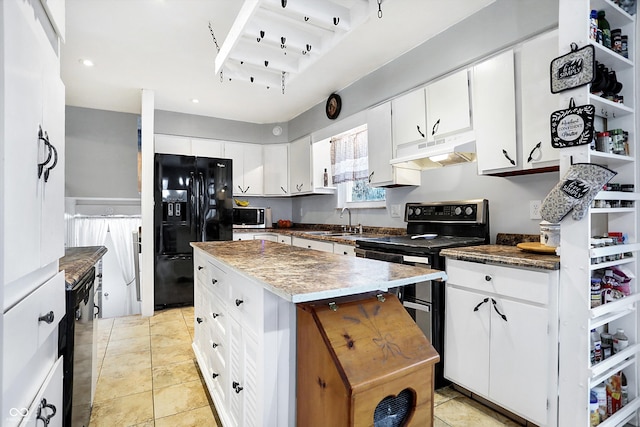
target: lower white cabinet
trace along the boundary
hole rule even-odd
[[[302,238],[294,236],[292,238],[292,245],[298,247],[333,253],[334,249],[334,243],[326,241],[322,241]]]
[[[528,270],[447,259],[447,267],[444,374],[451,381],[540,426],[554,425],[557,411],[557,300],[558,270]]]
[[[199,367],[219,416],[224,426],[293,426],[295,422],[294,412],[295,404],[295,364],[289,364],[295,357],[295,329],[295,306],[264,289],[260,283],[255,283],[217,261],[199,249],[194,249],[194,276],[196,280],[194,300],[194,336],[193,347]]]
[[[22,420],[19,427],[38,427],[42,426],[53,427],[61,427],[63,424],[63,387],[62,383],[63,379],[63,359],[61,356],[52,367],[43,384],[28,410],[26,416]]]
[[[336,243],[334,243],[333,246],[333,253],[336,254],[351,256],[355,256],[355,246]]]

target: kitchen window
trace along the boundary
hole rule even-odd
[[[331,165],[332,181],[338,188],[338,195],[339,205],[355,208],[385,207],[385,189],[369,186],[367,125],[365,124],[335,136],[331,138]]]

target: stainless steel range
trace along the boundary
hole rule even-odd
[[[445,270],[445,260],[439,254],[441,249],[446,248],[486,244],[490,243],[489,224],[489,210],[488,201],[484,199],[473,200],[415,203],[407,203],[405,207],[405,222],[407,222],[407,235],[379,238],[356,240],[356,256],[390,262],[408,264],[441,270]],[[439,388],[448,384],[443,375],[444,344],[445,294],[444,282],[433,281],[413,284],[397,289],[398,295],[405,307],[429,339],[442,358],[435,368],[435,387]]]

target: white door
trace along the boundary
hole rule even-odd
[[[433,141],[439,139],[443,136],[459,131],[467,130],[471,127],[469,94],[468,71],[464,69],[426,86],[427,141]]]
[[[523,44],[520,52],[519,75],[521,80],[519,85],[521,92],[522,148],[523,168],[533,168],[554,165],[558,163],[560,150],[551,147],[550,117],[553,112],[560,109],[559,94],[552,94],[550,90],[550,80],[549,65],[552,59],[558,57],[558,31],[555,30],[534,39]]]
[[[232,169],[233,191],[233,196],[240,196],[246,193],[246,187],[244,183],[244,144],[236,143],[225,143],[224,148],[224,157],[232,160]]]
[[[289,153],[290,159],[289,163],[290,175],[290,189],[292,194],[304,193],[308,193],[312,191],[312,158],[310,137],[306,136],[291,143],[289,149]]]
[[[506,321],[492,307],[490,361],[491,359],[489,397],[499,402],[507,408],[532,420],[539,425],[547,425],[547,409],[548,387],[547,379],[549,375],[547,352],[548,338],[548,309],[517,302],[496,298],[495,308],[506,317]],[[526,392],[514,392],[514,390],[526,390]]]
[[[426,139],[425,89],[421,88],[391,100],[392,113],[393,146],[394,152],[398,145],[402,144]]]
[[[474,129],[476,136],[476,147],[478,170],[480,174],[492,172],[498,170],[513,169],[519,166],[517,153],[516,130],[514,56],[513,51],[509,50],[485,61],[473,67],[473,95]]]
[[[447,285],[446,292],[447,308],[445,316],[445,347],[444,374],[446,378],[470,390],[487,396],[489,391],[489,371],[490,361],[489,346],[491,321],[490,316],[491,304],[489,299],[485,302],[485,296],[480,294],[459,289]]]
[[[368,110],[367,109],[368,157],[368,165],[370,177],[370,185],[375,186],[384,183],[390,183],[393,179],[392,167],[389,162],[393,154],[393,150],[391,120],[391,102],[387,102]]]

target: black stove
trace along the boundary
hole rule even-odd
[[[356,256],[390,262],[408,264],[441,270],[445,270],[445,259],[439,255],[440,250],[446,248],[490,244],[488,200],[483,199],[474,200],[416,203],[407,203],[405,207],[405,220],[407,227],[407,235],[372,238],[356,240]],[[440,355],[441,359],[435,367],[435,388],[442,388],[450,383],[443,377],[444,351],[445,287],[442,281],[435,281],[409,285],[396,289],[398,297]]]

